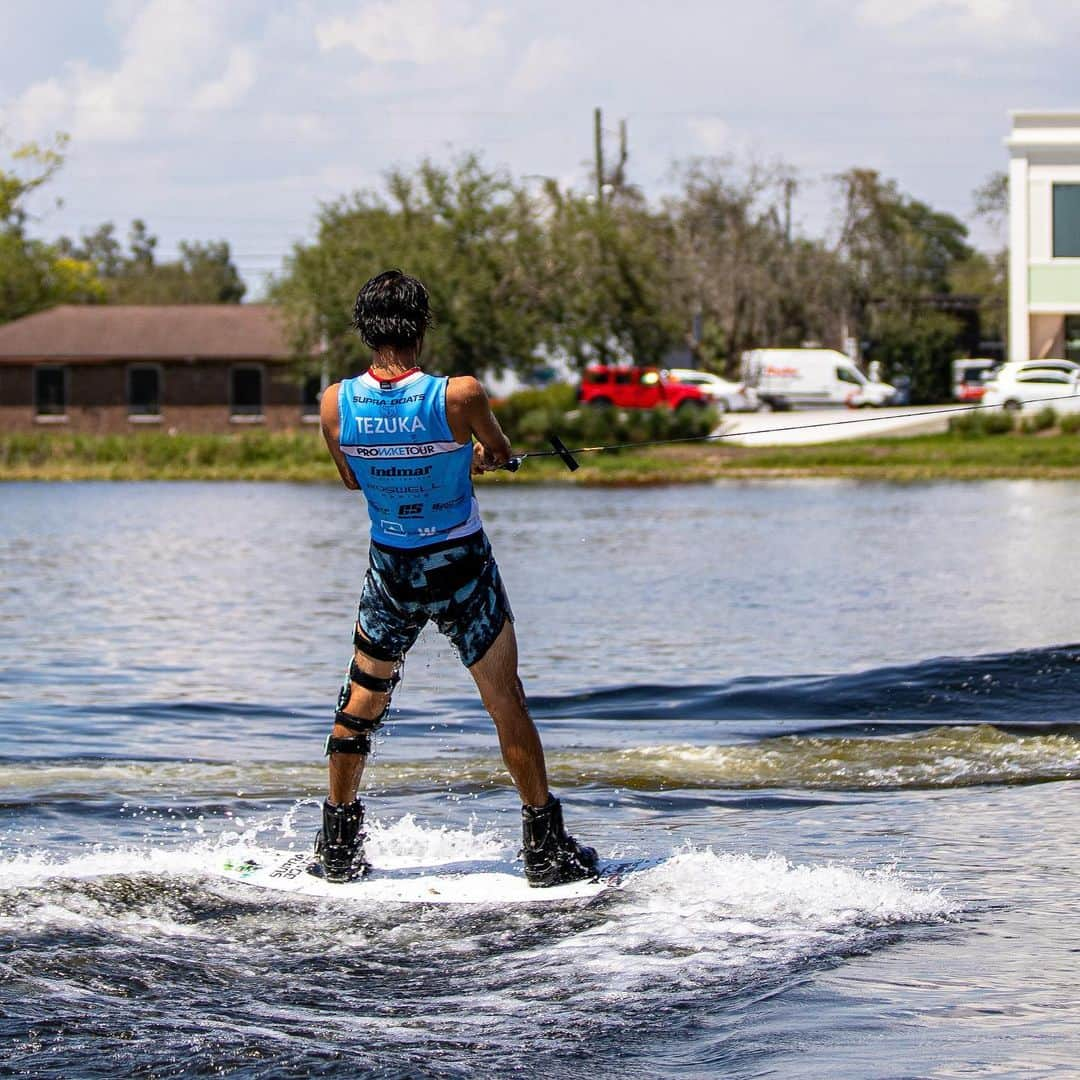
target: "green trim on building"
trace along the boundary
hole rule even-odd
[[[1080,265],[1043,265],[1029,267],[1029,304],[1060,304],[1076,307],[1080,306]]]

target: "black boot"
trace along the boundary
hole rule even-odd
[[[325,879],[330,882],[339,883],[351,881],[365,873],[369,868],[363,857],[363,843],[365,835],[362,831],[364,808],[362,802],[358,799],[351,804],[339,805],[323,802],[323,827],[318,831],[315,842],[315,854],[320,858]]]
[[[544,807],[522,806],[525,876],[532,887],[547,887],[569,882],[597,877],[598,859],[595,849],[580,844],[565,832],[561,803],[551,795]]]

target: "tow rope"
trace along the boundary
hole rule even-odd
[[[498,468],[515,473],[528,458],[559,457],[572,473],[581,466],[575,457],[580,454],[609,452],[633,448],[711,441],[735,437],[741,438],[754,435],[773,434],[879,421],[943,415],[989,409],[1005,409],[1003,404],[984,405],[980,404],[930,409],[907,413],[869,416],[843,420],[832,420],[784,427],[710,434],[702,436],[692,436],[581,447],[568,449],[555,433],[548,436],[552,450],[528,452],[512,457]],[[1019,406],[1075,399],[1080,395],[1071,394],[1020,401]]]

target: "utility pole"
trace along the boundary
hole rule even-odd
[[[603,202],[604,169],[603,154],[602,119],[601,108],[597,106],[594,110],[594,139],[597,203]]]
[[[792,225],[791,220],[792,202],[795,185],[795,180],[789,177],[784,180],[784,198],[785,208],[784,229],[786,244],[790,247],[792,240]]]

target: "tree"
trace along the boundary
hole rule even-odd
[[[968,260],[954,268],[951,281],[954,291],[978,296],[983,338],[992,338],[1003,342],[1007,341],[1008,325],[1008,267],[1009,251],[1006,236],[1006,229],[1009,213],[1009,194],[1008,175],[1004,172],[993,172],[973,193],[973,216],[988,226],[997,243],[996,248],[988,253],[977,252]]]
[[[9,169],[0,169],[0,324],[60,303],[69,302],[96,302],[105,297],[91,263],[71,257],[52,245],[28,235],[29,212],[26,204],[30,196],[48,183],[62,166],[66,137],[58,136],[50,148],[31,143],[15,149]]]
[[[950,268],[971,256],[972,248],[966,243],[967,229],[960,220],[901,193],[894,181],[883,180],[875,170],[852,169],[836,178],[844,200],[838,251],[847,264],[854,302],[861,315],[872,302],[910,305],[928,294],[948,292]]]
[[[543,339],[543,238],[527,195],[504,174],[486,170],[476,156],[468,155],[446,170],[427,160],[412,174],[397,170],[387,175],[385,195],[360,191],[322,206],[316,241],[295,246],[272,293],[285,309],[298,355],[304,355],[322,341],[333,370],[345,373],[365,363],[366,349],[350,327],[356,290],[371,276],[394,265],[422,280],[429,289],[435,322],[423,345],[427,367],[437,372],[476,373],[486,369],[525,368],[535,365],[537,347]]]
[[[224,241],[203,243],[180,241],[180,259],[168,262],[157,262],[155,256],[158,241],[141,219],[134,219],[129,230],[127,253],[116,237],[114,224],[106,223],[89,233],[84,233],[78,242],[62,237],[58,244],[59,250],[70,257],[93,265],[103,285],[109,302],[131,304],[214,303],[239,303],[247,290],[232,260],[228,243]]]
[[[960,267],[974,258],[976,254],[967,242],[967,228],[959,219],[902,193],[894,181],[882,179],[875,170],[853,169],[836,178],[844,201],[837,252],[846,265],[851,321],[861,339],[869,342],[868,357],[881,361],[887,378],[903,374],[910,376],[912,401],[927,402],[950,396],[951,363],[958,351],[959,322],[934,308],[941,298],[951,292]]]
[[[952,395],[952,375],[951,362],[956,356],[957,321],[940,311],[924,310],[912,316],[893,308],[879,313],[869,351],[875,360],[880,362],[887,381],[902,373],[911,380],[911,404],[932,403],[950,399]]]
[[[682,321],[671,299],[669,268],[672,239],[670,222],[663,215],[650,211],[638,193],[625,184],[614,189],[611,197],[603,200],[559,190],[550,183],[545,193],[546,205],[537,208],[543,215],[542,259],[536,279],[540,292],[543,316],[540,326],[544,346],[567,356],[579,368],[591,362],[607,363],[626,358],[640,364],[659,364],[666,352],[678,341]]]
[[[687,331],[696,319],[701,327],[700,341],[694,336],[689,342],[705,365],[734,372],[742,352],[752,347],[797,346],[810,339],[839,345],[846,297],[840,260],[820,242],[790,235],[790,201],[797,186],[793,171],[783,164],[765,165],[754,162],[740,169],[730,158],[693,161],[682,173],[682,191],[666,203],[673,223],[672,292]]]

